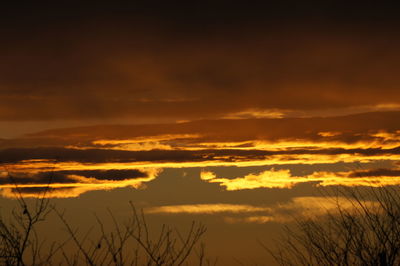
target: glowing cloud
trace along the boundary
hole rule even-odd
[[[186,214],[209,215],[232,215],[223,217],[224,221],[228,223],[260,223],[277,222],[284,223],[291,222],[297,217],[301,216],[311,218],[315,218],[324,215],[328,212],[334,215],[340,209],[352,210],[357,205],[347,198],[341,197],[296,197],[288,201],[268,206],[247,205],[239,204],[224,204],[220,203],[212,204],[198,204],[176,205],[160,206],[156,207],[146,208],[145,212],[149,214]],[[366,201],[365,205],[371,205],[375,203],[371,201]]]
[[[368,171],[348,172],[314,172],[313,174],[306,176],[292,176],[289,170],[276,170],[272,169],[256,174],[249,174],[243,177],[235,178],[231,179],[227,178],[217,178],[215,174],[211,172],[201,172],[201,179],[211,183],[218,183],[223,186],[228,190],[238,190],[264,188],[290,188],[301,183],[315,183],[320,186],[361,186],[376,187],[392,185],[400,185],[400,174],[393,175],[393,174],[388,175],[384,173],[380,175],[363,175],[363,173]]]
[[[157,214],[155,213],[177,214],[181,213],[192,214],[205,214],[228,213],[240,213],[253,212],[268,211],[271,209],[267,207],[259,207],[250,205],[230,204],[194,204],[190,205],[178,205],[164,206],[148,208],[146,209],[146,213],[150,213]]]
[[[291,175],[289,170],[275,170],[273,169],[262,172],[259,174],[250,174],[242,178],[229,179],[223,178],[216,178],[215,174],[208,172],[201,172],[201,179],[205,180],[211,183],[219,183],[223,186],[228,190],[234,190],[251,189],[263,187],[270,188],[288,188],[294,185],[296,182],[295,180],[291,180]],[[208,179],[204,179],[205,175]]]
[[[228,114],[222,118],[227,119],[239,119],[258,118],[280,118],[284,117],[285,111],[283,110],[276,110],[256,109],[247,109],[249,110],[245,110],[233,113]]]
[[[35,197],[58,198],[64,198],[77,197],[86,192],[100,190],[109,190],[126,187],[130,187],[138,189],[143,187],[145,183],[149,182],[155,179],[162,170],[153,168],[146,169],[138,169],[145,174],[145,177],[139,177],[116,180],[108,179],[98,179],[94,177],[88,177],[76,175],[66,175],[67,181],[60,183],[56,178],[53,182],[31,183],[20,183],[18,178],[14,178],[10,181],[7,176],[2,176],[3,184],[0,185],[0,195],[10,198],[15,198],[19,194],[24,197]],[[9,182],[3,182],[6,178]],[[31,181],[35,180],[34,175]]]
[[[201,171],[200,176],[201,179],[206,181],[209,180],[214,179],[216,178],[216,174],[210,171]]]
[[[138,137],[130,139],[108,139],[96,140],[91,143],[94,145],[99,145],[106,149],[108,148],[113,149],[122,150],[141,151],[145,151],[158,149],[163,150],[169,150],[173,149],[171,141],[181,141],[198,138],[201,136],[197,134],[166,134],[164,135],[160,135],[144,137]]]

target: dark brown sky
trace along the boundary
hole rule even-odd
[[[5,8],[1,19],[0,120],[9,121],[120,119],[142,120],[218,118],[256,110],[274,110],[299,113],[314,110],[334,113],[344,109],[361,107],[373,110],[378,106],[399,105],[399,77],[400,62],[397,14],[393,6],[374,3],[345,4],[335,1],[320,3],[282,2],[278,4],[211,2],[194,3],[179,2],[138,2],[127,5],[109,4],[37,4],[17,5]]]

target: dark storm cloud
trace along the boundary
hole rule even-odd
[[[110,170],[78,170],[54,171],[34,173],[14,173],[10,174],[7,178],[0,178],[0,185],[9,184],[45,184],[64,183],[71,184],[76,183],[79,181],[71,177],[72,175],[79,176],[89,178],[94,178],[98,180],[102,180],[119,181],[129,179],[133,179],[143,177],[148,177],[148,174],[139,170],[134,169],[132,170],[123,170],[114,169]]]
[[[252,108],[307,109],[341,108],[357,105],[372,105],[386,103],[398,103],[399,40],[396,33],[397,22],[392,8],[365,4],[359,5],[346,4],[344,9],[333,1],[323,4],[292,3],[276,4],[259,3],[237,4],[227,2],[190,4],[185,2],[148,4],[135,2],[126,7],[111,3],[94,5],[54,4],[44,7],[38,5],[13,8],[3,19],[5,25],[2,29],[0,80],[0,120],[36,120],[135,117],[188,119],[211,118]]]

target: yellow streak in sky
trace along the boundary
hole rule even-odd
[[[341,148],[346,149],[379,148],[388,149],[400,146],[400,130],[394,133],[383,131],[366,134],[365,137],[370,139],[361,139],[353,143],[348,143],[340,140],[341,132],[333,131],[324,131],[316,134],[323,138],[313,140],[311,139],[281,139],[275,140],[259,139],[252,139],[233,142],[231,141],[204,141],[199,138],[204,136],[197,134],[171,134],[141,137],[130,139],[106,139],[93,141],[93,145],[101,145],[103,149],[114,149],[136,151],[152,150],[156,149],[173,150],[186,150],[225,149],[252,150],[269,150],[273,151],[278,150],[301,148],[316,149],[334,149]],[[93,147],[73,147],[79,149],[87,149]]]
[[[339,210],[338,205],[343,210],[353,210],[357,205],[348,198],[342,197],[296,197],[287,202],[280,203],[269,206],[261,205],[225,204],[220,203],[206,204],[170,205],[146,208],[145,212],[149,214],[187,214],[210,215],[232,214],[236,216],[225,216],[224,221],[228,223],[247,223],[292,222],[295,217],[303,216],[310,218],[316,218],[329,212],[334,215]],[[364,206],[371,206],[377,203],[370,201],[364,201]]]
[[[310,175],[301,177],[296,176],[292,176],[289,170],[276,170],[272,169],[256,174],[249,174],[243,177],[235,178],[231,179],[227,178],[211,178],[213,173],[211,172],[206,172],[208,179],[202,179],[210,183],[217,183],[224,187],[229,191],[263,188],[290,188],[301,183],[314,182],[321,186],[332,186],[336,185],[347,186],[363,186],[376,187],[392,185],[400,185],[400,176],[386,176],[364,177],[350,177],[348,172],[316,172]]]
[[[13,172],[37,172],[47,170],[59,171],[66,170],[101,170],[118,169],[122,170],[144,168],[198,168],[222,166],[248,167],[255,166],[281,165],[294,164],[331,164],[339,162],[353,163],[354,162],[366,163],[379,160],[383,160],[400,161],[400,154],[385,154],[370,156],[348,154],[326,155],[315,154],[289,155],[277,155],[265,156],[264,159],[254,159],[246,157],[241,157],[237,156],[233,158],[229,156],[214,157],[214,159],[198,161],[170,162],[150,162],[146,161],[130,162],[95,163],[63,162],[57,162],[50,160],[28,160],[13,164],[6,165],[9,170]]]
[[[171,150],[174,148],[169,144],[161,143],[164,141],[181,141],[185,139],[192,139],[201,137],[197,134],[166,134],[162,135],[143,137],[139,137],[131,139],[110,139],[98,140],[91,142],[95,145],[108,146],[112,147],[104,147],[102,148],[109,149],[127,150],[134,151],[144,151],[158,149],[167,150]]]
[[[160,135],[144,137],[139,137],[131,139],[121,139],[99,140],[93,141],[93,144],[98,145],[111,145],[128,144],[135,143],[152,142],[169,140],[184,139],[198,138],[201,136],[197,134],[166,134],[164,135]]]
[[[271,209],[267,207],[259,207],[250,205],[232,204],[223,204],[219,203],[217,204],[203,204],[181,205],[173,205],[167,206],[153,207],[145,209],[145,212],[154,214],[159,213],[176,214],[180,213],[197,214],[209,214],[230,212],[231,213],[257,212],[264,211],[268,211]]]
[[[347,143],[336,140],[302,140],[282,139],[277,141],[257,140],[234,142],[203,142],[197,143],[192,146],[183,147],[182,149],[187,150],[218,149],[256,150],[268,150],[273,151],[280,150],[301,148],[314,149],[336,149],[340,148],[345,149],[357,149],[376,148],[391,149],[400,146],[400,134],[386,133],[377,133],[370,136],[377,138],[378,139],[367,141],[363,140],[353,143]],[[337,132],[320,132],[318,134],[324,137],[332,137],[341,134]],[[387,142],[387,136],[391,136],[391,143]]]
[[[341,135],[341,132],[333,132],[328,131],[324,132],[320,132],[317,134],[323,137],[332,137],[336,136]]]
[[[257,109],[256,109],[250,109],[242,111],[228,114],[221,118],[226,119],[239,119],[258,118],[283,118],[284,114],[284,112],[280,110]]]

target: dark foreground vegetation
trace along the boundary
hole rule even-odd
[[[188,265],[194,262],[198,265],[212,265],[217,262],[206,259],[204,251],[204,244],[198,242],[206,230],[204,225],[193,222],[188,232],[183,234],[164,225],[158,230],[157,237],[150,233],[143,212],[137,212],[131,203],[131,219],[122,222],[117,220],[110,210],[109,213],[111,224],[106,224],[96,216],[96,230],[91,230],[83,234],[67,221],[65,214],[52,205],[46,195],[46,190],[31,205],[24,199],[16,186],[16,198],[18,205],[8,217],[0,216],[0,265]],[[50,213],[56,214],[69,237],[62,242],[46,243],[38,233],[37,228],[40,223],[45,221]],[[91,231],[96,231],[95,235]]]
[[[164,225],[158,231],[156,236],[150,232],[142,211],[137,211],[131,203],[131,218],[123,222],[117,220],[110,210],[109,213],[111,224],[107,224],[96,216],[96,233],[88,232],[83,234],[68,222],[65,213],[59,210],[47,199],[45,190],[31,205],[24,199],[16,186],[16,200],[18,205],[9,216],[0,216],[0,265],[215,265],[217,261],[206,259],[204,244],[199,241],[207,229],[201,224],[193,222],[188,232],[183,234]],[[295,222],[285,227],[284,233],[273,249],[265,247],[279,265],[400,265],[400,189],[396,187],[381,187],[357,189],[351,188],[337,190],[333,196],[325,191],[327,196],[336,202],[336,209],[327,209],[325,215],[317,217],[294,217]],[[55,214],[65,229],[68,236],[63,242],[47,243],[38,235],[37,226],[47,218],[50,213]]]
[[[379,266],[400,265],[400,190],[398,186],[369,188],[349,188],[336,190],[333,195],[333,201],[336,197],[336,208],[325,213],[324,217],[306,217],[295,219],[295,226],[286,226],[285,232],[277,244],[278,248],[274,249],[266,248],[280,265],[352,265]],[[328,196],[332,196],[332,192],[325,191]]]

